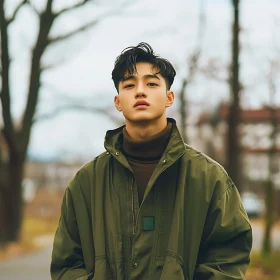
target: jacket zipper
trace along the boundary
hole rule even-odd
[[[132,201],[132,211],[133,225],[133,235],[135,235],[135,220],[134,205],[134,200],[133,185],[133,180],[131,186]]]

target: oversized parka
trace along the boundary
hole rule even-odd
[[[150,179],[142,202],[139,206],[136,181],[132,170],[122,152],[120,138],[122,128],[107,132],[105,140],[106,151],[82,167],[68,186],[63,199],[61,216],[54,241],[51,266],[51,275],[53,280],[91,279],[98,280],[143,280],[181,280],[185,279],[210,280],[243,279],[249,262],[249,256],[252,244],[252,230],[235,185],[221,166],[207,156],[184,144],[173,119],[168,121],[174,122],[168,145]]]

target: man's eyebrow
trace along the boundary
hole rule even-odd
[[[135,76],[131,76],[133,75],[125,77],[120,81],[123,82],[124,82],[128,80],[135,80]]]
[[[154,74],[148,74],[143,76],[145,79],[151,78],[155,78],[159,80],[161,79],[156,75]],[[123,82],[124,82],[128,80],[135,80],[136,78],[135,76],[131,75],[132,76],[125,77],[120,81]]]
[[[154,73],[153,75],[151,74],[147,74],[149,75],[144,75],[144,78],[155,78],[159,80],[161,79],[156,75]]]

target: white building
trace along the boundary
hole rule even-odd
[[[244,190],[253,190],[259,192],[262,190],[264,183],[268,181],[272,176],[275,188],[280,191],[280,107],[272,114],[270,107],[265,107],[257,110],[241,110],[241,115],[239,129],[239,141],[241,149],[242,179]],[[211,114],[207,113],[200,115],[198,122],[198,126],[199,130],[197,140],[197,144],[198,148],[225,166],[226,166],[226,149],[227,123],[228,107],[222,104],[216,112]],[[272,139],[272,134],[274,129],[273,122],[278,126],[274,143]],[[270,164],[271,156],[273,159],[272,173]]]

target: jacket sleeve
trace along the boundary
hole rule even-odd
[[[87,273],[85,266],[81,244],[80,239],[75,212],[73,204],[73,200],[69,188],[67,188],[65,192],[62,204],[61,211],[61,215],[57,231],[56,232],[54,240],[51,264],[51,276],[52,280],[70,280],[74,279],[79,280],[85,280],[92,279],[93,275]]]
[[[244,279],[245,274],[250,261],[250,253],[252,245],[252,230],[246,213],[244,209],[237,189],[229,177],[227,179],[227,189],[217,196],[209,210],[205,225],[194,275],[195,279],[202,280],[223,280]]]

